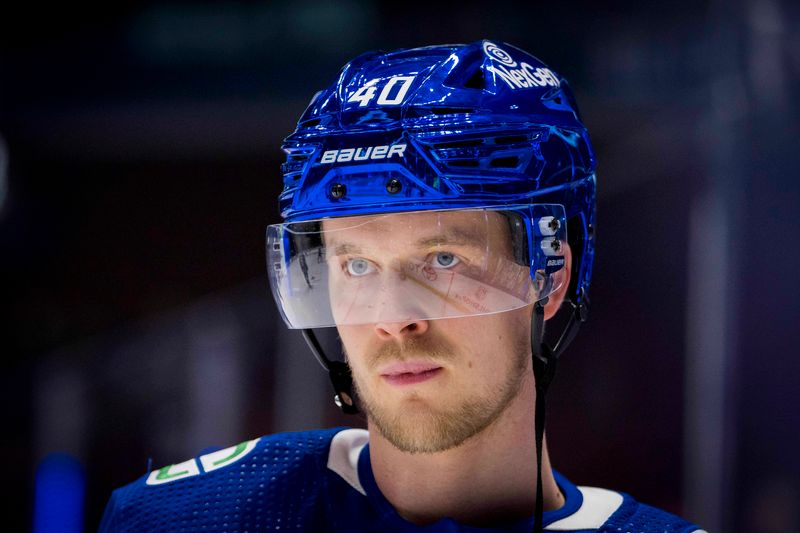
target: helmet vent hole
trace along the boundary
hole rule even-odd
[[[318,119],[313,119],[306,121],[301,124],[301,127],[306,128],[318,126],[321,123],[321,119],[317,118]]]
[[[514,144],[524,142],[528,140],[527,136],[521,135],[516,135],[513,136],[498,137],[494,139],[494,144]]]
[[[470,108],[441,107],[435,107],[430,109],[430,113],[437,115],[441,115],[462,114],[474,112],[474,109]]]
[[[465,81],[463,85],[465,88],[469,88],[483,90],[486,88],[486,84],[482,68],[477,68],[473,74]]]
[[[497,168],[516,168],[519,164],[519,156],[510,156],[508,157],[500,157],[492,159],[490,163],[490,167]]]
[[[453,160],[448,162],[449,166],[453,167],[474,168],[479,168],[479,161],[472,159],[466,159],[464,160]]]
[[[462,148],[481,146],[484,142],[483,139],[471,139],[469,140],[454,141],[448,142],[438,143],[434,145],[434,148],[439,149]]]

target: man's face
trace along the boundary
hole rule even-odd
[[[396,290],[394,294],[399,311],[393,308],[386,316],[404,316],[403,321],[386,321],[363,325],[339,325],[338,330],[344,346],[362,407],[368,415],[371,425],[399,449],[412,453],[441,451],[457,446],[489,426],[516,396],[525,377],[530,375],[530,306],[495,314],[431,320],[420,318],[429,316],[416,303],[411,292]],[[467,269],[482,254],[513,261],[507,222],[501,214],[491,212],[463,211],[446,214],[421,213],[399,217],[384,217],[360,226],[334,220],[325,222],[325,231],[336,230],[325,244],[333,252],[328,256],[332,306],[336,316],[339,301],[351,303],[352,277],[374,275],[374,287],[403,286],[386,280],[394,275],[404,280],[409,276],[402,265],[429,264],[442,274],[458,268]],[[471,235],[480,242],[467,242],[466,235]]]

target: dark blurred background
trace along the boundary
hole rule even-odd
[[[799,158],[800,4],[786,0],[681,1],[648,5],[639,2],[445,3],[302,0],[270,2],[110,2],[94,5],[19,3],[4,6],[0,23],[0,181],[1,377],[4,530],[69,530],[95,530],[111,490],[145,473],[149,457],[157,467],[186,459],[205,447],[229,445],[264,433],[364,422],[337,415],[326,378],[297,335],[281,323],[264,276],[264,228],[277,220],[281,144],[314,92],[332,81],[341,65],[362,51],[491,38],[510,42],[538,56],[571,81],[598,152],[599,220],[592,316],[562,363],[547,418],[554,466],[580,484],[612,487],[697,521],[711,532],[800,532],[800,359],[796,356],[800,329]],[[61,501],[60,512],[43,504]]]

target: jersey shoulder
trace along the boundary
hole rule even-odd
[[[622,498],[621,505],[608,519],[598,531],[603,532],[615,532],[624,531],[632,533],[707,533],[696,525],[680,517],[665,511],[639,502],[626,494],[620,494]]]
[[[621,531],[629,533],[705,533],[701,528],[677,516],[653,507],[638,502],[628,494],[600,488],[574,485],[557,472],[553,472],[558,484],[565,496],[567,502],[560,510],[545,512],[545,531],[579,533],[617,533]]]
[[[331,439],[343,428],[278,434],[259,438],[152,471],[132,483],[114,491],[103,516],[99,531],[144,531],[249,530],[270,529],[270,525],[290,524],[303,529],[313,526],[315,501],[323,484]]]

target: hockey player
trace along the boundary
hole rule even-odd
[[[558,358],[587,317],[595,228],[595,156],[568,83],[536,58],[508,44],[482,41],[466,45],[439,46],[362,55],[346,65],[333,85],[317,94],[285,143],[284,188],[279,200],[284,222],[267,229],[268,272],[273,294],[287,326],[302,329],[312,351],[331,376],[337,404],[346,412],[365,412],[369,431],[343,428],[267,436],[157,470],[114,492],[100,529],[111,531],[449,531],[568,531],[693,532],[697,526],[614,491],[576,486],[552,469],[544,439],[545,396]],[[345,362],[326,354],[312,330],[336,326],[346,354]],[[548,333],[558,342],[546,343],[543,325],[559,312],[564,326]]]

